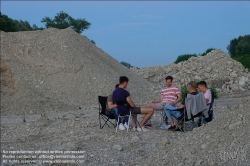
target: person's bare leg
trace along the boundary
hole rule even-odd
[[[139,127],[142,127],[145,123],[146,122],[147,122],[149,118],[150,120],[150,118],[153,114],[154,112],[152,108],[150,108],[142,107],[141,110],[141,114],[145,114],[145,115],[142,121],[141,122]]]
[[[148,108],[154,108],[155,104],[156,103],[150,103],[146,105],[144,105],[146,106],[141,108],[143,108],[147,107]]]
[[[174,122],[175,121],[171,120],[169,121],[171,126],[174,126]]]
[[[137,119],[137,115],[132,115],[132,123],[133,127],[134,127],[138,126],[136,124]]]

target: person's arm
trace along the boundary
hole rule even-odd
[[[136,107],[130,96],[129,95],[126,99],[129,104],[132,108]]]
[[[108,107],[110,110],[116,107],[118,106],[115,104],[112,103],[114,102],[108,102]]]
[[[169,104],[173,106],[175,105],[182,100],[182,98],[181,94],[179,90],[175,90],[177,91],[175,92],[177,97],[176,101],[172,103]]]
[[[182,104],[178,107],[178,109],[182,109],[186,106]]]
[[[162,93],[159,101],[153,101],[153,103],[158,103],[162,102],[163,98],[163,97]]]
[[[182,100],[182,98],[181,94],[177,94],[177,98],[178,97],[176,101],[175,100],[175,104],[176,104]]]

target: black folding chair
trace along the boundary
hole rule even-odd
[[[106,109],[107,105],[107,98],[109,97],[105,96],[98,96],[99,108],[99,117],[100,129],[101,129],[106,125],[110,128],[109,124],[108,123],[112,124],[115,128],[116,126],[117,125],[109,120],[111,119],[115,119],[114,115],[106,115],[107,107]],[[101,121],[102,119],[104,122],[104,123],[102,126]]]
[[[186,108],[182,109],[168,110],[166,111],[169,111],[174,120],[175,121],[177,122],[176,126],[182,131],[184,132],[185,131],[189,131],[194,130],[192,129],[198,126],[199,127],[201,123],[202,119],[204,116],[203,117],[203,112],[199,112],[198,114],[194,115],[191,114],[191,119],[188,118]],[[172,112],[173,111],[179,111],[181,115],[180,117],[176,117]],[[196,122],[195,119],[198,119]],[[184,101],[186,98],[185,96]],[[182,123],[182,128],[181,126]]]
[[[211,93],[211,103],[209,104],[209,108],[208,113],[209,117],[207,118],[205,118],[206,123],[211,122],[214,117],[213,114],[214,109],[213,111],[214,97],[214,92],[211,90],[210,89]]]

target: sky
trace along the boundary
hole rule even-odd
[[[97,46],[119,61],[125,61],[136,67],[142,67],[160,65],[166,65],[175,61],[178,56],[182,54],[202,53],[208,48],[219,48],[228,53],[226,48],[232,39],[242,35],[250,34],[250,1],[161,1],[1,1],[1,12],[11,18],[19,20],[27,20],[31,25],[35,24],[43,28],[45,23],[41,23],[41,19],[46,16],[53,18],[58,12],[63,11],[75,18],[84,18],[91,23],[90,28],[81,34],[95,41]]]

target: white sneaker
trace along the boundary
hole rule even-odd
[[[142,132],[151,131],[149,130],[143,126],[141,127],[137,127],[137,131],[144,131]]]
[[[129,127],[126,121],[124,124],[124,127],[127,129],[129,129]]]
[[[170,127],[171,127],[171,125],[167,125],[165,123],[160,127],[161,128],[159,129],[166,130]]]
[[[119,129],[121,130],[125,130],[125,128],[123,124],[121,122],[119,125]]]
[[[133,132],[137,131],[137,128],[133,127],[132,130]]]

